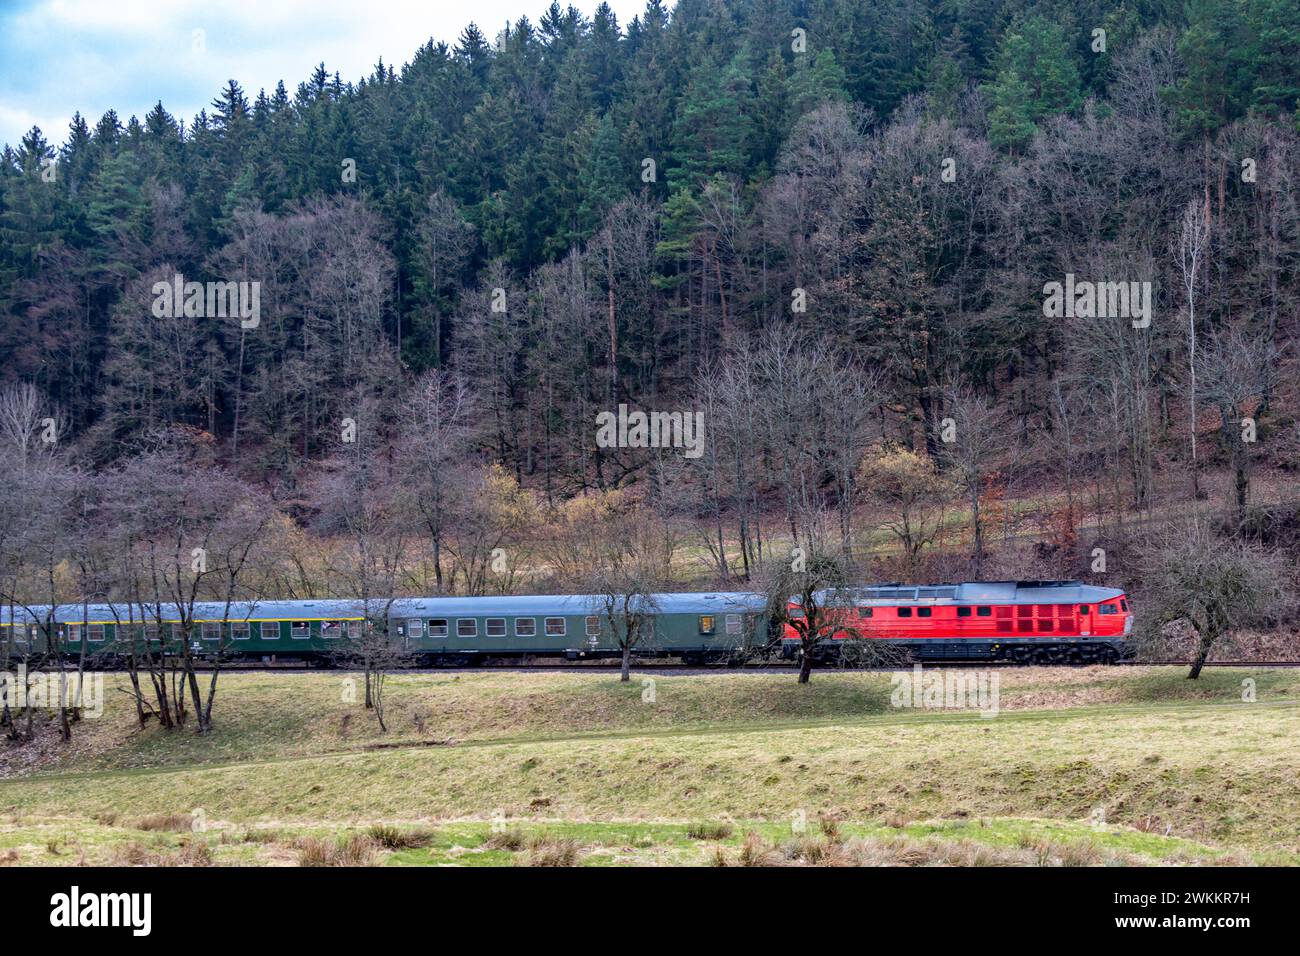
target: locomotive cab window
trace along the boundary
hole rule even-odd
[[[1126,612],[1129,610],[1128,603],[1126,599],[1122,599],[1120,602],[1121,609]]]
[[[599,616],[592,615],[585,618],[585,634],[589,637],[598,637],[601,632],[601,624]]]
[[[463,619],[457,619],[457,637],[473,637],[477,636],[477,619]]]
[[[1099,606],[1099,613],[1105,615],[1112,615],[1118,612],[1115,605],[1111,604],[1104,604]]]
[[[967,617],[971,616],[971,608],[969,607],[959,606],[957,609],[957,617]]]
[[[545,635],[563,637],[566,633],[566,620],[562,617],[549,617],[544,620]]]
[[[900,607],[896,609],[898,617],[903,618],[907,618],[912,617],[912,607]]]
[[[705,635],[713,635],[716,631],[716,623],[714,615],[701,615],[699,618],[699,633]]]
[[[536,618],[515,618],[515,635],[518,637],[534,637],[536,634]]]
[[[981,606],[976,609],[977,616],[985,617],[992,616],[992,608],[988,606]]]
[[[262,622],[260,626],[260,635],[262,640],[275,640],[280,638],[280,626],[278,622]]]
[[[506,618],[489,618],[485,620],[485,633],[487,637],[493,637],[502,638],[507,636]]]
[[[428,622],[429,632],[429,637],[446,637],[449,633],[447,620],[443,619],[435,619]]]
[[[1086,605],[1080,605],[1078,610],[1080,615],[1087,616],[1090,612],[1090,607]]]

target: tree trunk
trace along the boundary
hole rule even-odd
[[[625,646],[622,648],[621,663],[621,671],[620,682],[628,682],[630,679],[630,668],[631,646]]]
[[[1214,637],[1203,637],[1199,640],[1196,654],[1186,679],[1197,679],[1208,657],[1210,651],[1214,643]]]
[[[798,681],[799,684],[805,684],[809,683],[813,660],[811,650],[805,649],[801,659]]]

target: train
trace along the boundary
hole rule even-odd
[[[378,624],[406,661],[421,666],[462,666],[539,657],[576,661],[617,657],[622,654],[602,595],[526,595],[518,596],[400,598],[377,600],[286,600],[196,604],[190,607],[188,636],[177,606],[86,604],[0,609],[0,639],[8,659],[57,655],[103,667],[117,666],[145,650],[177,652],[186,638],[196,656],[267,663],[294,662],[327,665],[345,659]],[[914,586],[895,583],[858,587],[836,594],[832,621],[837,631],[812,651],[818,659],[843,658],[846,643],[884,640],[918,661],[994,661],[1055,664],[1114,663],[1129,658],[1133,620],[1125,592],[1075,581],[1004,581]],[[793,597],[784,622],[769,612],[766,596],[752,591],[648,594],[632,605],[645,622],[635,655],[676,658],[689,665],[738,664],[755,658],[798,659],[804,650],[790,619],[805,613]]]

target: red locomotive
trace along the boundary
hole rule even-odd
[[[852,589],[852,611],[841,604],[828,612],[833,620],[844,619],[846,629],[834,635],[835,640],[861,639],[884,640],[907,650],[918,660],[995,660],[1022,663],[1113,663],[1131,656],[1132,615],[1123,590],[1087,585],[1079,581],[1001,581],[922,586],[888,584]],[[789,624],[785,627],[784,656],[793,657],[799,653],[799,635]],[[835,656],[835,645],[823,643],[818,656]],[[797,602],[788,606],[791,618],[803,614]]]

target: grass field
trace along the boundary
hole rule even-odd
[[[893,708],[889,674],[820,672],[802,689],[787,673],[722,673],[704,676],[639,675],[624,686],[606,672],[408,674],[390,679],[388,734],[351,697],[343,674],[233,674],[223,677],[212,736],[137,727],[129,701],[109,676],[104,717],[79,723],[70,748],[48,734],[22,747],[0,746],[0,863],[502,864],[989,863],[1300,863],[1300,673],[1292,670],[1214,670],[1189,683],[1182,668],[1001,670],[999,714]],[[1242,700],[1245,680],[1253,681],[1254,701]]]

